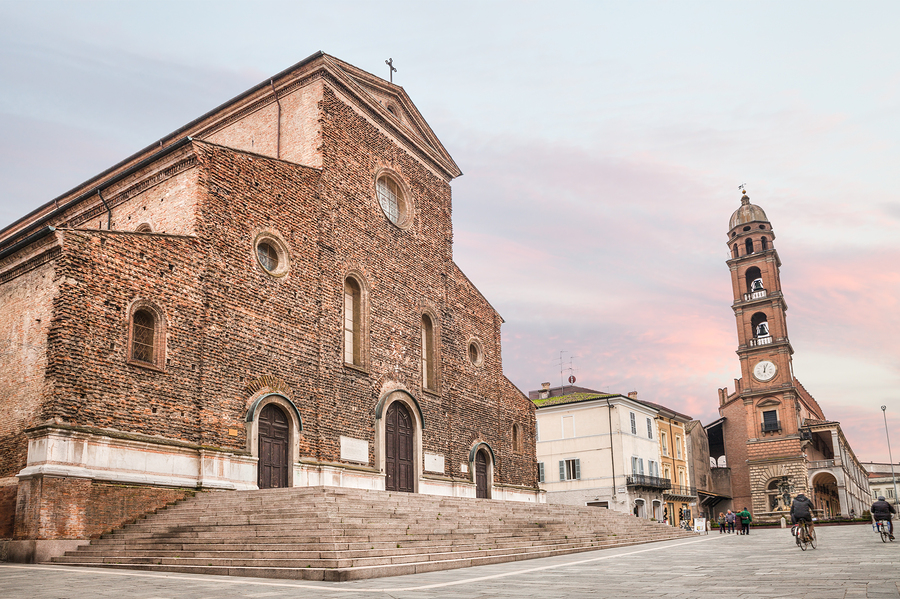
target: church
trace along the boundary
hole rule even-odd
[[[734,380],[734,393],[723,388],[718,391],[720,420],[710,425],[715,431],[710,437],[710,456],[720,471],[730,470],[733,509],[750,508],[755,521],[778,520],[789,512],[792,498],[802,492],[814,501],[818,518],[830,519],[860,515],[869,507],[870,498],[866,472],[854,453],[838,422],[827,419],[822,408],[795,376],[792,363],[793,350],[788,334],[786,313],[788,306],[782,290],[780,270],[782,264],[774,244],[775,236],[764,210],[751,202],[745,192],[738,208],[730,218],[728,236],[729,266],[733,291],[733,309],[737,325],[739,357],[742,377]]]
[[[503,374],[500,337],[502,318],[454,262],[450,182],[462,173],[402,88],[320,51],[234,98],[0,230],[0,463],[0,538],[40,543],[89,538],[198,491],[314,486],[333,486],[464,497],[542,502],[536,474],[534,405]]]

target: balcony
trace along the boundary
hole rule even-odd
[[[697,489],[693,487],[678,485],[671,485],[670,489],[665,491],[664,495],[668,496],[687,497],[697,497]]]
[[[761,290],[743,294],[743,301],[747,301],[764,298],[767,296],[767,291],[764,289]]]
[[[782,427],[780,421],[774,421],[770,422],[763,422],[761,425],[761,429],[762,433],[771,432],[776,432],[781,431]]]
[[[625,477],[627,486],[657,489],[669,489],[672,485],[670,480],[665,478],[637,474]]]
[[[808,465],[808,469],[830,468],[835,466],[835,462],[832,458],[831,460],[811,461]]]
[[[765,345],[771,344],[773,342],[773,338],[770,334],[769,336],[754,338],[750,339],[749,342],[750,347],[760,346]]]

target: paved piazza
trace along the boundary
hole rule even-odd
[[[900,541],[884,544],[869,526],[819,527],[819,549],[803,552],[795,546],[788,530],[754,530],[750,536],[712,534],[695,538],[521,562],[347,583],[321,583],[104,569],[91,569],[36,565],[0,564],[0,598],[69,599],[108,598],[125,599],[340,598],[388,597],[397,599],[507,597],[518,599],[587,597],[720,598],[900,598]]]

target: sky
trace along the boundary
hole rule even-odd
[[[900,457],[900,199],[894,170],[900,161],[900,47],[895,41],[900,5],[895,2],[576,2],[480,1],[179,2],[28,2],[0,0],[0,229],[220,104],[319,50],[386,79],[388,57],[398,70],[394,74],[465,174],[453,182],[454,259],[503,317],[504,374],[525,393],[574,374],[578,385],[621,394],[631,391],[708,423],[718,417],[717,390],[740,376],[727,251],[728,218],[740,204],[740,184],[770,218],[779,254],[795,373],[832,420],[839,420],[859,460],[888,461],[885,415],[896,463]]]

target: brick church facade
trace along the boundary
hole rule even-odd
[[[802,491],[814,501],[819,517],[828,518],[858,516],[868,507],[869,495],[865,471],[853,452],[837,421],[827,420],[820,405],[794,375],[792,364],[793,349],[788,336],[786,316],[787,304],[782,290],[780,275],[781,260],[774,246],[775,235],[763,209],[753,204],[745,193],[730,220],[728,236],[729,261],[734,298],[732,306],[737,321],[738,349],[742,377],[735,380],[735,391],[729,395],[727,388],[719,389],[719,412],[722,417],[723,443],[710,446],[711,457],[730,470],[734,509],[750,508],[756,520],[777,520],[789,511],[792,498]]]
[[[319,52],[212,111],[0,231],[0,440],[0,537],[26,541],[87,538],[198,490],[328,485],[540,502],[534,450],[535,407],[503,376],[500,341],[501,317],[452,261],[451,181],[462,173],[401,88]]]

